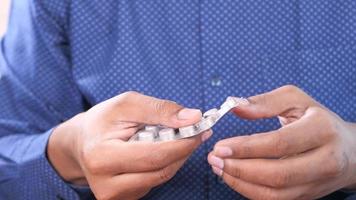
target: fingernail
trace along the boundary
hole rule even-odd
[[[218,146],[219,147],[215,147],[214,150],[214,154],[220,157],[228,157],[233,155],[233,153],[232,149],[228,147]]]
[[[193,109],[185,108],[181,110],[180,110],[178,114],[178,119],[181,120],[185,120],[194,118],[198,116],[199,117],[203,116],[202,115],[202,112],[200,110],[196,109]]]
[[[212,169],[215,174],[221,177],[223,173],[224,172],[220,169],[214,166],[212,166]]]
[[[202,140],[202,142],[204,142],[209,139],[212,135],[213,133],[211,129],[210,131],[203,133],[201,138]]]
[[[213,155],[214,156],[211,156],[209,161],[210,165],[211,165],[220,169],[223,169],[224,167],[224,161],[220,158],[217,157]]]
[[[239,105],[242,106],[246,106],[250,105],[250,101],[249,103],[248,99],[244,98],[239,98],[238,101]]]

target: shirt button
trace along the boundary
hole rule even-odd
[[[222,84],[222,82],[221,77],[213,77],[211,80],[211,85],[215,87],[221,86]]]

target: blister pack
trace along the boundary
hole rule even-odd
[[[198,135],[203,132],[210,129],[226,114],[232,109],[247,101],[247,99],[235,97],[228,97],[225,101],[220,107],[219,109],[216,108],[209,110],[203,114],[203,117],[201,121],[193,125],[176,129],[160,126],[161,125],[155,126],[149,125],[140,130],[133,136],[128,141],[151,141],[149,142],[166,141],[177,140],[179,139],[192,137]]]

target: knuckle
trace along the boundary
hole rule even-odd
[[[320,133],[322,133],[324,139],[333,139],[338,136],[339,129],[337,121],[330,113],[322,108],[316,107],[314,107],[313,110],[315,117],[317,121],[317,124],[320,124]]]
[[[334,118],[332,116],[328,115],[324,115],[325,126],[324,126],[326,129],[328,133],[329,131],[330,136],[336,136],[338,133],[338,125]]]
[[[162,114],[164,114],[162,115],[166,114],[167,110],[166,107],[167,109],[167,104],[168,104],[166,100],[158,100],[153,102],[153,107]]]
[[[155,100],[157,101],[153,101],[152,104],[153,107],[157,112],[161,118],[169,118],[171,113],[173,112],[171,110],[173,102],[166,100]]]
[[[260,95],[258,101],[261,105],[267,105],[269,101],[269,99],[267,95]]]
[[[313,111],[315,117],[316,116],[320,121],[320,122],[329,124],[331,119],[327,111],[320,107],[311,107],[313,108],[309,108]]]
[[[83,164],[88,171],[93,174],[99,174],[102,170],[103,167],[101,162],[96,159],[95,151],[91,151],[87,150],[82,152],[82,160]]]
[[[121,98],[126,99],[130,99],[137,96],[139,93],[135,91],[127,91],[119,95]]]
[[[277,133],[275,133],[274,138],[274,142],[273,148],[274,146],[274,152],[275,156],[280,156],[285,154],[288,150],[290,146],[290,145],[286,138],[284,137],[281,129],[277,130]]]
[[[240,167],[236,166],[234,167],[232,167],[231,171],[233,176],[236,178],[239,178],[237,179],[241,178],[241,174],[242,174]],[[229,165],[229,163],[226,163],[226,165]]]
[[[89,172],[90,170],[91,174],[98,174],[102,171],[102,167],[101,164],[93,159],[87,159],[86,163],[86,167],[88,170]]]
[[[237,157],[241,158],[245,158],[252,157],[254,153],[254,148],[252,148],[251,143],[252,139],[251,137],[253,136],[242,136],[241,139],[243,139],[243,142],[236,143],[236,146],[240,149],[237,151],[233,153],[235,153]]]
[[[128,91],[123,93],[122,93],[117,96],[113,98],[114,102],[115,105],[120,106],[126,106],[128,105],[136,99],[139,98],[141,94],[135,91]]]
[[[290,84],[291,85],[286,85],[281,87],[280,89],[287,93],[291,94],[296,93],[298,93],[302,90],[297,87],[297,86]]]
[[[253,147],[252,149],[251,145],[247,144],[245,144],[241,146],[242,151],[239,153],[237,153],[241,155],[241,157],[247,157],[245,158],[249,157],[252,157],[253,155],[252,156],[253,152]]]
[[[269,114],[269,111],[267,107],[268,107],[268,106],[270,102],[271,104],[270,99],[267,95],[261,95],[259,99],[258,100],[259,104],[264,106],[261,106],[260,111],[262,115],[262,118],[268,118]]]

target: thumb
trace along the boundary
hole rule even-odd
[[[166,100],[156,98],[148,96],[135,92],[127,92],[113,98],[113,103],[117,114],[117,118],[121,121],[126,121],[131,122],[142,123],[147,124],[162,125],[170,127],[175,128],[191,125],[200,121],[202,117],[201,111],[197,109],[184,108],[184,107],[174,102]]]
[[[266,93],[258,95],[248,98],[248,103],[242,104],[234,109],[233,112],[240,117],[247,119],[254,119],[269,118],[277,116],[299,118],[305,111],[308,107],[318,105],[320,105],[300,89],[295,86],[287,85]]]

